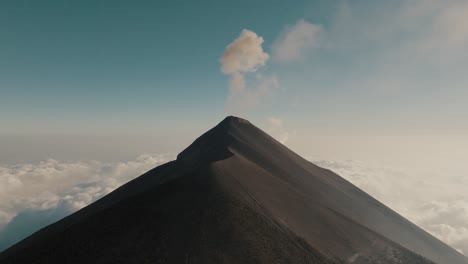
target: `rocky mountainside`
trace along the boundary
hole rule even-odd
[[[204,134],[178,155],[176,160],[155,168],[81,210],[43,229],[0,254],[0,263],[219,263],[411,263],[468,264],[468,259],[421,229],[331,171],[319,167],[305,160],[244,119],[228,116],[218,125]]]

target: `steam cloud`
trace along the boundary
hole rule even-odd
[[[266,77],[261,74],[257,73],[253,76],[253,80],[247,81],[247,75],[255,73],[261,67],[265,65],[270,56],[264,51],[262,46],[264,39],[252,31],[245,29],[241,33],[238,38],[228,45],[225,50],[221,59],[221,71],[225,74],[230,76],[229,87],[229,92],[226,104],[228,110],[236,112],[240,110],[252,107],[258,104],[261,98],[269,94],[272,88],[278,87],[278,82],[276,77]]]
[[[259,66],[264,66],[269,57],[269,55],[263,51],[262,45],[264,41],[263,38],[258,36],[255,32],[244,29],[241,33],[239,37],[226,47],[222,59],[222,65],[221,69],[223,73],[231,75],[234,74],[242,74],[246,72],[255,72]]]

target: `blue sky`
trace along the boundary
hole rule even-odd
[[[0,157],[4,163],[39,161],[50,157],[68,159],[126,159],[147,152],[177,152],[229,113],[244,116],[274,135],[288,138],[287,145],[304,155],[315,146],[312,138],[333,134],[338,138],[330,141],[349,141],[352,134],[365,142],[368,135],[393,136],[427,134],[441,135],[466,134],[467,128],[468,81],[466,76],[468,33],[465,16],[466,3],[454,0],[447,4],[436,1],[221,1],[121,1],[5,1],[0,6],[0,147],[9,151],[0,151]],[[223,53],[245,28],[263,41],[258,46],[269,58],[242,74],[247,83],[245,94],[231,102],[230,75],[221,71]],[[353,151],[336,148],[337,153]]]
[[[353,182],[454,247],[468,253],[468,198],[465,187],[468,182],[468,74],[468,3],[463,0],[329,1],[246,1],[97,1],[45,0],[41,1],[7,0],[0,3],[0,247],[6,243],[1,236],[19,239],[29,222],[51,222],[82,207],[149,169],[172,158],[201,134],[230,114],[245,117],[302,156],[336,170]],[[417,185],[419,194],[412,193]]]
[[[261,31],[271,41],[286,22],[294,22],[305,3],[285,4],[281,2],[221,1],[136,1],[130,5],[125,1],[45,1],[40,3],[33,1],[12,1],[1,4],[1,66],[2,112],[11,118],[47,118],[86,117],[91,114],[105,117],[109,115],[156,114],[183,116],[189,111],[201,117],[210,112],[222,112],[225,93],[225,78],[219,72],[219,59],[225,46],[245,28]],[[269,7],[268,12],[262,12],[265,6]]]
[[[184,142],[202,132],[228,114],[224,107],[227,90],[227,78],[219,72],[220,58],[225,47],[245,28],[261,32],[266,41],[264,45],[270,45],[284,25],[306,15],[306,10],[316,10],[310,4],[302,3],[286,4],[281,1],[272,2],[230,1],[136,1],[129,5],[127,1],[45,1],[40,3],[33,1],[10,1],[2,3],[0,30],[1,39],[0,60],[0,119],[2,123],[0,143],[11,151],[2,155],[4,161],[39,160],[48,158],[47,154],[39,154],[29,158],[30,151],[19,150],[17,155],[12,154],[19,147],[10,147],[14,142],[37,141],[41,150],[55,144],[40,145],[40,142],[48,141],[38,137],[68,137],[62,141],[76,141],[76,134],[86,134],[87,138],[100,134],[144,134],[162,136],[173,130],[180,130],[184,126],[195,126],[195,130]],[[53,157],[90,158],[87,154],[70,156],[68,152],[50,150]],[[159,151],[160,144],[153,145],[158,150],[146,149],[141,151]],[[163,147],[175,152],[179,147]],[[322,16],[318,10],[312,13]],[[105,143],[104,149],[111,143]]]

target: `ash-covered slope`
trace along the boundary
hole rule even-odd
[[[234,117],[228,117],[179,154],[176,160],[160,166],[130,182],[98,201],[70,216],[45,228],[0,254],[0,263],[415,263],[468,264],[468,259],[408,221],[334,173],[309,163],[245,120]]]

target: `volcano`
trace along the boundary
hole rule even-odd
[[[246,120],[235,117],[229,117],[198,138],[173,161],[160,166],[127,183],[106,196],[75,213],[39,231],[0,254],[0,263],[236,263],[411,263],[468,264],[467,258],[421,229],[333,172],[319,167],[302,158]]]

